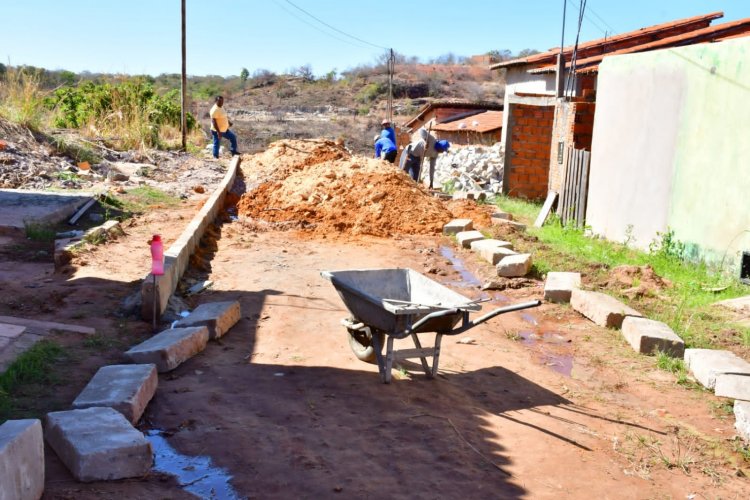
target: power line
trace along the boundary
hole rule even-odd
[[[289,0],[285,0],[288,4],[302,12],[308,16],[314,19],[318,22],[331,29],[345,36],[358,41],[367,45],[385,50],[389,50],[389,48],[375,44],[369,42],[340,30],[323,21],[295,4]]]
[[[333,34],[306,20],[288,9],[277,0],[272,0],[276,5],[287,13],[301,22],[326,35],[332,38],[359,48],[368,48],[364,44],[356,43]]]
[[[598,23],[584,12],[584,17],[588,20],[598,29],[605,34],[605,38],[609,33],[615,33],[615,31],[602,17],[596,14],[589,6],[587,10],[592,12],[609,30],[609,31],[604,28]],[[580,3],[575,0],[570,0],[574,5],[580,9]]]

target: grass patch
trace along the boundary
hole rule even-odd
[[[110,194],[103,196],[100,202],[105,211],[105,219],[115,218],[122,220],[131,217],[135,214],[139,214],[154,208],[166,208],[179,206],[181,202],[180,199],[156,188],[148,186],[143,186],[135,188],[120,196],[116,197]]]
[[[29,385],[40,384],[47,386],[57,383],[57,378],[53,375],[52,366],[68,356],[62,347],[48,340],[42,340],[20,355],[7,369],[4,373],[0,374],[0,423],[9,418],[13,412],[13,400],[24,392],[24,387]]]
[[[29,222],[24,222],[24,227],[26,238],[36,241],[50,242],[55,240],[56,234],[54,227],[47,223]]]
[[[542,228],[533,227],[532,223],[541,208],[540,204],[500,196],[496,200],[497,206],[528,226],[527,234],[539,241],[530,242],[526,239],[515,242],[521,251],[531,251],[534,255],[534,270],[539,276],[551,271],[583,272],[590,282],[600,282],[606,279],[611,268],[622,265],[651,266],[656,274],[672,282],[672,286],[661,290],[658,297],[634,299],[618,295],[620,299],[642,312],[646,317],[667,323],[685,342],[687,347],[750,347],[750,329],[739,327],[728,322],[726,314],[711,306],[717,301],[746,295],[749,289],[737,279],[726,276],[720,269],[702,263],[683,260],[680,256],[681,244],[669,230],[650,245],[650,251],[646,252],[631,248],[625,244],[587,236],[586,230],[563,226],[554,215]]]

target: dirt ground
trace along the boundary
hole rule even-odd
[[[212,233],[210,260],[189,275],[213,280],[213,288],[185,300],[190,307],[205,302],[237,299],[242,305],[242,320],[224,337],[170,373],[160,375],[158,390],[138,427],[159,434],[183,456],[207,456],[231,477],[229,493],[215,493],[216,497],[273,498],[746,498],[748,465],[734,449],[734,420],[723,401],[700,389],[677,385],[673,375],[657,369],[653,358],[636,355],[615,331],[599,328],[565,306],[551,304],[501,316],[466,333],[443,339],[439,375],[428,380],[417,363],[400,362],[390,385],[381,384],[376,366],[355,359],[340,320],[349,315],[333,287],[319,275],[322,270],[361,268],[410,267],[470,298],[490,297],[483,310],[542,297],[543,281],[526,280],[523,287],[487,292],[478,287],[492,275],[492,267],[439,234],[403,234],[391,228],[387,238],[300,214],[285,195],[269,199],[295,216],[296,224],[280,224],[264,212],[252,212],[251,194],[273,182],[280,190],[285,183],[267,173],[284,167],[268,159],[273,168],[263,174],[244,160],[246,194],[240,201],[240,217],[228,219]],[[149,325],[122,311],[122,300],[135,290],[148,262],[146,241],[152,232],[163,232],[169,242],[187,224],[193,207],[185,205],[181,211],[160,210],[134,221],[119,240],[80,255],[69,274],[55,275],[32,261],[34,281],[7,253],[0,273],[4,286],[16,282],[13,293],[27,295],[72,289],[61,301],[44,300],[49,310],[13,309],[4,298],[2,312],[98,326],[101,343],[71,336],[57,338],[71,350],[65,382],[48,391],[36,411],[66,409],[100,365],[121,362],[121,351],[149,335]],[[180,487],[175,479],[157,471],[143,479],[78,484],[48,447],[45,498],[189,498],[191,485]],[[458,209],[436,204],[442,216],[451,217]],[[409,203],[434,203],[427,194]],[[43,290],[26,290],[27,283],[40,284]],[[431,335],[422,335],[423,343],[430,345]],[[396,347],[413,347],[404,339]],[[290,169],[283,177],[295,182]],[[372,203],[356,209],[367,213]]]

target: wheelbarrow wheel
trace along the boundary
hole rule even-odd
[[[372,335],[366,330],[358,330],[348,329],[349,337],[349,342],[351,349],[357,358],[362,361],[373,364],[377,363],[377,355],[372,340]],[[382,332],[375,332],[374,335],[377,335],[377,339],[382,351],[383,346],[385,342],[385,334]]]

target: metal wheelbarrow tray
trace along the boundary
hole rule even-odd
[[[460,334],[501,314],[538,306],[542,303],[538,300],[498,308],[473,320],[469,320],[469,313],[482,310],[478,300],[472,301],[411,269],[402,268],[322,271],[321,275],[331,282],[353,317],[342,320],[349,333],[352,350],[360,360],[377,362],[383,383],[389,383],[394,359],[407,359],[420,358],[423,369],[429,378],[437,374],[442,335]],[[411,336],[416,348],[393,351],[393,339],[402,339]],[[423,348],[417,334],[431,332],[436,334],[434,347]],[[386,335],[387,339],[385,357],[381,352]],[[427,362],[428,356],[434,359],[431,367]]]

